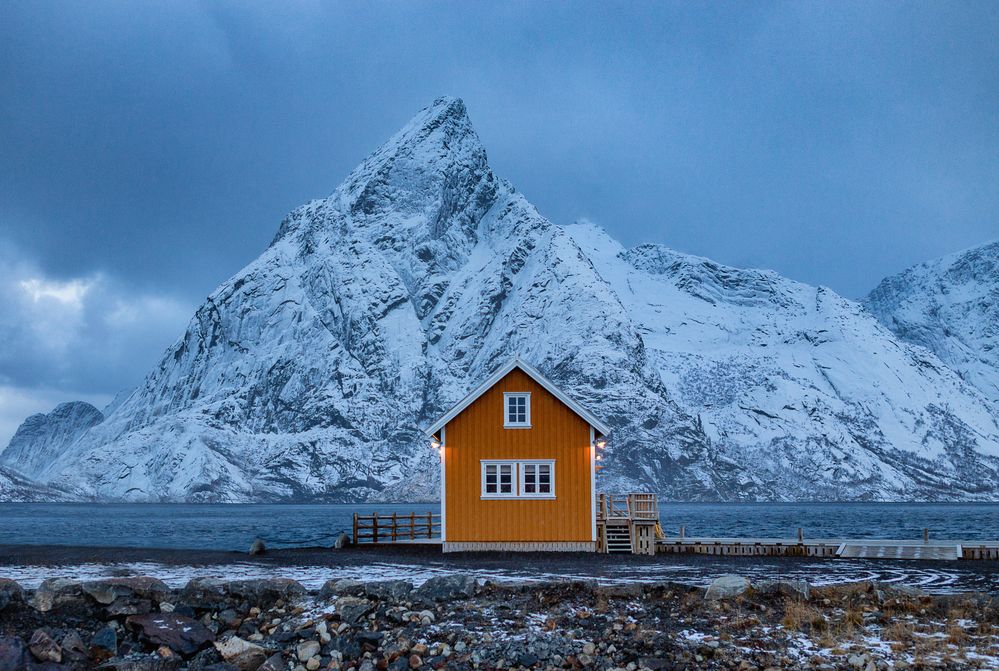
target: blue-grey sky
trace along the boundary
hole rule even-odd
[[[308,199],[327,195],[354,166],[421,108],[442,94],[463,97],[494,167],[555,222],[592,219],[628,245],[654,241],[733,265],[765,267],[855,298],[903,267],[999,236],[999,7],[995,2],[614,3],[320,2],[279,2],[45,2],[0,3],[0,438],[0,448],[22,416],[72,397],[104,402],[117,390],[134,384],[181,331],[197,302],[266,247],[284,214]]]

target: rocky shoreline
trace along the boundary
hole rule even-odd
[[[986,595],[931,596],[915,590],[870,582],[815,588],[802,581],[757,582],[735,575],[721,576],[706,589],[673,583],[602,585],[587,581],[493,584],[470,575],[435,576],[418,586],[406,581],[331,580],[313,592],[290,579],[237,580],[196,579],[177,590],[150,576],[84,581],[47,579],[36,590],[24,590],[15,581],[0,579],[0,670],[114,669],[120,671],[271,671],[463,669],[621,669],[625,671],[683,669],[791,669],[875,671],[915,668],[997,668],[999,664],[999,600]]]

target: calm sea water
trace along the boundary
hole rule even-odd
[[[246,550],[256,536],[264,539],[270,547],[316,546],[329,544],[337,532],[351,529],[353,512],[406,513],[440,512],[436,504],[320,505],[269,504],[0,504],[0,544],[47,544],[93,546]],[[683,525],[688,536],[758,537],[794,537],[800,526],[808,538],[865,538],[920,539],[924,528],[929,528],[931,538],[999,540],[999,503],[977,504],[790,503],[692,504],[663,502],[660,507],[664,530],[672,536]]]

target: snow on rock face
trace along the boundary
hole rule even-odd
[[[616,292],[639,331],[661,380],[683,412],[696,417],[713,450],[746,477],[738,494],[762,498],[899,499],[993,498],[999,490],[999,427],[985,400],[937,358],[923,349],[899,342],[860,306],[825,288],[803,285],[768,271],[735,269],[650,244],[625,251],[596,226],[580,224],[566,228]],[[637,464],[643,459],[641,452],[629,458]]]
[[[15,464],[26,476],[88,496],[122,500],[262,501],[277,500],[432,499],[437,497],[438,464],[420,431],[516,351],[614,428],[602,489],[651,489],[678,499],[995,498],[999,439],[994,419],[980,397],[930,354],[900,343],[855,303],[767,272],[736,270],[650,245],[627,251],[592,226],[556,227],[491,170],[461,100],[445,98],[434,102],[356,169],[331,196],[294,210],[262,255],[213,292],[193,317],[185,333],[136,389],[109,409],[108,416],[51,459]]]
[[[69,446],[89,429],[103,421],[104,416],[97,408],[86,402],[78,401],[60,404],[49,414],[40,413],[30,416],[20,425],[7,446],[0,454],[0,463],[27,473],[36,472],[65,452]]]
[[[865,299],[866,306],[881,322],[903,340],[925,347],[958,372],[966,381],[975,386],[999,409],[999,240],[915,266],[899,274],[884,279]]]

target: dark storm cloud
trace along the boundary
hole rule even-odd
[[[655,3],[299,3],[184,3],[7,2],[0,8],[0,242],[15,247],[34,277],[6,277],[10,287],[27,280],[66,283],[100,276],[122,302],[158,300],[190,306],[263,250],[286,211],[307,200],[328,194],[353,166],[423,106],[441,94],[463,96],[495,167],[556,223],[587,216],[629,245],[652,241],[735,265],[756,265],[859,298],[883,276],[916,262],[997,237],[999,206],[999,11],[994,3],[673,4]],[[0,369],[0,383],[29,378],[46,385],[105,394],[152,365],[151,346],[127,346],[113,376],[73,362]],[[174,314],[163,327],[165,343],[179,335],[185,318]],[[147,331],[124,329],[122,337],[147,342]]]

